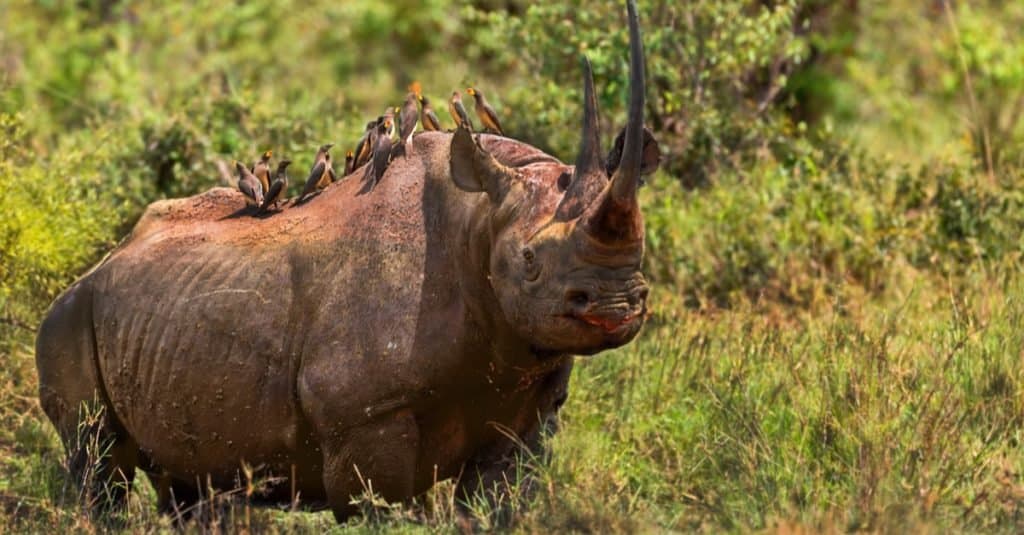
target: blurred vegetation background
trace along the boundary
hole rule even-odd
[[[679,529],[734,530],[777,528],[900,530],[904,528],[1018,531],[1024,523],[1024,456],[1019,452],[1024,382],[1020,341],[1024,144],[1024,3],[999,1],[639,0],[648,64],[648,120],[664,151],[663,167],[642,191],[649,245],[645,271],[654,284],[651,322],[637,343],[579,364],[553,459],[537,461],[547,489],[523,515],[525,530]],[[572,162],[578,141],[581,93],[579,58],[584,53],[594,62],[606,147],[623,123],[627,61],[624,4],[599,0],[538,3],[514,0],[160,2],[104,0],[7,0],[0,7],[0,519],[16,528],[106,529],[80,514],[60,476],[60,449],[35,400],[33,332],[51,299],[125,236],[148,203],[234,183],[224,166],[271,149],[307,169],[320,142],[354,145],[366,121],[400,102],[410,82],[418,79],[447,126],[446,97],[472,84],[485,90],[511,134]],[[454,529],[450,517],[398,514],[353,522],[354,529]],[[261,528],[282,531],[325,528],[327,517],[265,513]],[[140,490],[127,530],[160,529],[149,491]]]

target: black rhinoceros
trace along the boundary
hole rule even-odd
[[[573,355],[589,355],[627,343],[636,336],[644,320],[647,286],[640,270],[644,246],[643,222],[636,195],[641,167],[651,168],[643,130],[644,62],[635,7],[630,0],[630,103],[621,161],[611,178],[601,157],[596,99],[589,65],[584,61],[584,116],[579,157],[572,167],[524,143],[498,136],[426,131],[414,137],[414,150],[394,161],[376,187],[361,181],[361,170],[330,186],[314,200],[259,219],[239,213],[245,202],[237,191],[219,188],[193,197],[152,203],[127,239],[57,299],[39,329],[36,348],[41,404],[70,449],[85,406],[100,406],[106,412],[95,430],[113,445],[100,478],[132,480],[138,467],[159,482],[160,506],[166,510],[197,499],[198,486],[232,487],[243,462],[281,477],[262,499],[287,504],[297,492],[304,504],[328,506],[340,520],[354,512],[349,500],[368,484],[388,501],[405,500],[427,490],[435,481],[461,475],[458,491],[466,495],[512,471],[507,454],[523,442],[535,446],[541,429],[565,399]]]

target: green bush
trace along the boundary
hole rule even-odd
[[[658,132],[666,170],[687,186],[706,185],[717,170],[735,170],[779,138],[784,123],[773,107],[791,72],[807,54],[806,40],[796,33],[798,5],[794,0],[769,4],[734,0],[680,3],[640,2],[640,10],[647,60],[648,95],[647,122]],[[487,30],[477,34],[479,53],[499,69],[521,73],[523,82],[501,95],[508,108],[518,111],[511,118],[509,130],[571,162],[575,158],[581,117],[582,85],[578,58],[585,54],[593,64],[606,146],[624,123],[626,94],[628,90],[628,38],[621,4],[586,0],[530,5],[520,18],[496,11],[467,10],[467,20]]]

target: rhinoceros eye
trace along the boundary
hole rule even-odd
[[[538,279],[541,271],[540,266],[535,263],[535,253],[531,248],[526,247],[522,249],[522,253],[525,263],[525,280],[532,282]]]
[[[565,192],[570,185],[571,179],[571,174],[567,172],[563,172],[559,177],[557,181],[557,185],[560,191]]]

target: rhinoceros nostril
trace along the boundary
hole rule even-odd
[[[582,290],[570,290],[566,292],[565,299],[567,303],[575,308],[584,308],[591,302],[591,298],[587,292]]]

